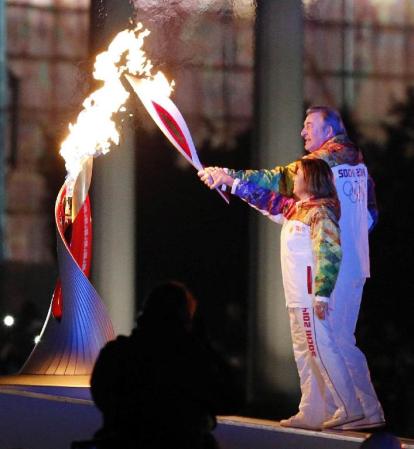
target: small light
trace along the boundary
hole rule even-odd
[[[5,326],[10,327],[14,325],[15,321],[14,317],[10,315],[8,315],[4,317],[3,322]]]
[[[40,335],[36,336],[34,339],[34,343],[37,344],[40,340]]]

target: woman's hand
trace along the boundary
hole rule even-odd
[[[320,301],[314,301],[313,307],[316,314],[319,319],[323,320],[328,316],[329,312],[328,302]]]
[[[198,175],[203,183],[211,189],[214,189],[224,184],[231,187],[233,185],[234,179],[225,172],[223,168],[219,167],[206,167],[199,171]]]

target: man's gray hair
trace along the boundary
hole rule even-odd
[[[345,127],[340,114],[336,109],[326,106],[312,106],[306,110],[306,116],[312,113],[316,113],[317,112],[321,114],[324,120],[325,124],[331,126],[333,131],[334,135],[343,134],[347,134]]]

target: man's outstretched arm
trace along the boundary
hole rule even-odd
[[[219,167],[207,167],[199,172],[199,176],[204,183],[212,189],[225,185],[231,187],[235,178],[237,179],[248,182],[257,186],[289,197],[293,196],[293,183],[297,168],[297,163],[296,161],[286,166],[278,166],[272,169],[250,170],[240,170],[226,169]]]

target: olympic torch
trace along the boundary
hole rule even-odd
[[[162,90],[155,89],[151,81],[144,79],[140,79],[129,74],[124,74],[126,78],[136,94],[139,98],[147,111],[163,133],[172,144],[187,161],[198,171],[203,168],[199,158],[188,127],[181,113],[177,107],[172,101]],[[216,190],[226,203],[229,203],[229,196],[218,188]]]

